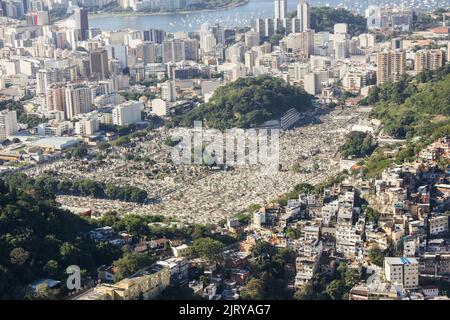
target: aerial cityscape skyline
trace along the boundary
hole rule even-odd
[[[257,1],[153,0],[0,0],[0,300],[184,300],[244,302],[251,300],[449,300],[450,289],[450,12],[444,1],[426,2],[414,9],[410,2],[394,3],[371,2],[361,11],[359,2],[349,11],[343,4],[326,6],[307,0],[270,0],[270,9],[250,7]],[[259,314],[249,303],[241,311],[249,315]],[[185,316],[189,305],[176,311]],[[232,15],[242,9],[242,16]]]

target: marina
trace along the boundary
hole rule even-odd
[[[200,26],[205,23],[213,25],[218,23],[225,27],[241,27],[250,26],[251,20],[257,17],[262,18],[272,17],[274,10],[272,0],[249,0],[248,3],[226,9],[221,9],[210,11],[202,11],[186,13],[169,13],[153,14],[131,13],[104,15],[94,15],[90,16],[89,21],[92,28],[100,28],[106,31],[120,30],[128,28],[138,30],[154,28],[161,29],[168,32],[175,32],[184,31],[189,32],[199,30]],[[450,7],[450,0],[403,0],[396,3],[386,0],[310,0],[311,6],[330,6],[338,8],[343,8],[363,14],[369,5],[377,5],[384,6],[400,4],[405,7],[418,10],[429,11],[438,8]],[[293,0],[288,1],[288,13],[296,10],[297,1]]]

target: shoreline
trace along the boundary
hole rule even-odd
[[[89,18],[93,18],[114,17],[122,17],[145,16],[157,16],[178,15],[182,15],[194,13],[202,13],[218,11],[222,11],[232,9],[248,4],[251,0],[240,0],[235,3],[231,3],[225,6],[215,8],[196,10],[189,10],[174,12],[115,12],[90,13],[89,14]]]

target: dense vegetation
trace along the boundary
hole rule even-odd
[[[182,121],[183,126],[192,126],[194,120],[203,120],[205,126],[214,128],[221,129],[236,127],[248,128],[280,117],[283,113],[292,108],[296,108],[300,112],[308,110],[312,108],[311,98],[302,88],[295,86],[291,86],[281,79],[273,78],[269,76],[261,76],[252,78],[241,78],[236,81],[221,87],[216,90],[208,103],[203,104],[186,114]]]
[[[358,157],[362,157],[366,156],[371,155],[376,147],[376,143],[373,140],[373,136],[369,133],[362,132],[356,131],[348,133],[346,143],[340,147],[341,155],[345,158],[351,156]]]
[[[52,198],[47,195],[40,188],[24,187],[12,182],[0,181],[0,298],[10,298],[17,299],[31,297],[29,284],[40,278],[64,279],[65,268],[70,265],[78,265],[82,270],[82,274],[95,274],[96,268],[103,264],[109,264],[120,256],[120,250],[107,243],[94,243],[86,233],[92,228],[89,222],[67,211],[58,208]]]
[[[115,273],[116,281],[119,281],[134,274],[135,273],[140,270],[151,265],[155,261],[148,255],[143,253],[139,253],[133,252],[135,253],[127,253],[121,258],[113,262],[115,269]]]
[[[365,32],[367,23],[365,18],[361,15],[355,14],[348,10],[342,8],[322,7],[310,7],[310,27],[317,32],[325,31],[333,33],[334,31],[334,25],[338,23],[348,23],[348,33],[353,36],[358,35]],[[296,16],[296,11],[290,13],[291,18]]]
[[[441,8],[443,9],[438,9],[434,11],[434,15],[429,14],[431,13],[418,12],[414,11],[413,16],[413,26],[414,31],[423,31],[432,28],[440,26],[442,22],[442,13],[446,12],[446,8]]]
[[[384,126],[384,132],[396,138],[411,138],[415,136],[423,136],[428,137],[438,130],[443,129],[448,130],[450,123],[448,117],[450,114],[450,64],[436,71],[427,71],[420,74],[415,77],[404,77],[400,81],[393,83],[388,83],[373,88],[366,99],[361,103],[368,104],[377,104],[372,115],[376,118],[381,120]]]
[[[47,173],[34,179],[20,173],[10,174],[4,178],[5,180],[24,187],[38,188],[48,194],[64,195],[85,196],[104,199],[119,200],[129,202],[144,203],[147,198],[147,192],[139,188],[132,186],[121,186],[111,183],[106,183],[88,179],[81,179],[77,180],[69,179],[59,179],[51,172],[47,172]]]
[[[349,268],[347,266],[344,262],[341,262],[334,274],[329,275],[318,273],[315,274],[311,283],[304,286],[293,295],[296,300],[347,300],[350,289],[359,282],[361,275],[357,269]]]
[[[294,264],[295,260],[295,252],[288,248],[277,248],[266,242],[258,241],[252,249],[252,277],[241,290],[240,294],[243,299],[253,300],[272,299],[287,299],[291,297],[287,287],[288,283],[288,278],[286,275],[286,264]]]

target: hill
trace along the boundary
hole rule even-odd
[[[13,181],[7,182],[0,179],[0,299],[14,299],[31,298],[29,284],[40,278],[65,279],[65,269],[71,265],[79,265],[84,274],[95,274],[96,268],[103,264],[109,264],[120,255],[120,250],[107,243],[96,243],[90,239],[86,232],[94,227],[90,222],[58,207],[52,196],[39,189],[33,188],[18,187]]]
[[[382,121],[385,133],[397,138],[412,138],[418,136],[425,138],[431,136],[437,132],[450,127],[450,65],[447,65],[436,71],[426,71],[414,77],[405,77],[398,82],[394,83],[387,83],[381,86],[378,86],[371,90],[369,95],[362,103],[375,105],[372,115]]]
[[[249,128],[260,124],[266,121],[276,119],[289,109],[294,108],[300,112],[306,111],[312,108],[311,97],[300,87],[290,85],[281,79],[275,78],[268,76],[258,76],[260,77],[242,78],[217,89],[209,101],[192,110],[183,117],[181,124],[185,126],[192,126],[195,120],[203,120],[206,127],[224,130],[223,129],[235,127],[244,128]]]
[[[365,17],[357,14],[355,14],[350,11],[343,8],[321,7],[314,7],[314,6],[310,8],[310,20],[311,28],[318,32],[326,31],[333,33],[334,31],[334,25],[338,23],[348,23],[348,33],[352,36],[356,36],[362,33],[366,32],[366,28],[367,24]],[[296,17],[296,10],[289,14],[290,18]]]

